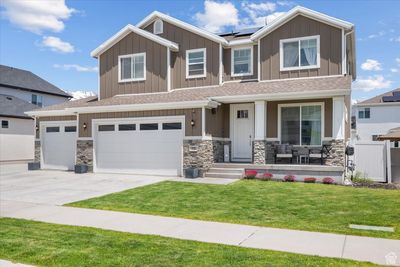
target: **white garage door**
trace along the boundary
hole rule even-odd
[[[127,173],[161,175],[181,175],[181,169],[184,120],[182,117],[166,117],[161,118],[126,120],[117,122],[108,120],[101,120],[94,122],[94,129],[96,133],[95,140],[95,154],[96,160],[95,171],[101,172]]]
[[[42,168],[47,169],[72,170],[74,169],[75,161],[75,157],[77,132],[76,121],[70,121],[66,122],[40,122],[41,130],[42,156]]]

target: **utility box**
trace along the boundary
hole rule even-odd
[[[226,163],[230,162],[230,146],[228,145],[224,145],[224,162],[228,162]]]
[[[199,176],[199,172],[198,168],[188,168],[186,169],[185,170],[185,178],[198,178]]]

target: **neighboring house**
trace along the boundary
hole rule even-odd
[[[398,88],[389,92],[379,95],[356,104],[354,108],[356,119],[356,127],[354,139],[354,142],[363,141],[361,142],[370,141],[377,141],[379,136],[387,134],[392,129],[400,127],[400,88]],[[392,147],[399,147],[399,142],[392,142]]]
[[[202,176],[215,162],[232,161],[270,167],[274,162],[277,144],[289,144],[299,147],[320,147],[324,145],[331,152],[322,164],[336,166],[343,172],[345,160],[344,149],[350,134],[350,105],[351,83],[356,75],[354,26],[350,23],[301,7],[296,7],[264,27],[217,35],[206,31],[159,12],[153,12],[135,26],[127,25],[90,54],[99,60],[99,99],[91,98],[45,108],[29,113],[37,119],[39,129],[35,160],[44,168],[73,169],[74,165],[85,165],[97,172],[145,173],[171,175],[182,175],[184,169],[191,167],[198,168]]]
[[[0,119],[1,123],[0,134],[0,162],[21,161],[32,161],[34,158],[34,142],[35,124],[33,118],[23,113],[42,107],[67,101],[71,97],[67,93],[28,71],[2,65],[0,65]]]

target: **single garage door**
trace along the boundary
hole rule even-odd
[[[45,169],[74,170],[77,132],[76,121],[69,121],[67,122],[40,122],[41,130],[42,158],[42,168]]]
[[[94,122],[95,135],[95,154],[96,160],[95,171],[100,172],[145,174],[160,175],[181,175],[183,134],[183,118],[176,118],[167,117],[156,119],[146,119],[126,120],[115,123],[115,121],[104,121]]]

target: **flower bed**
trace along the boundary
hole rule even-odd
[[[323,177],[322,183],[325,184],[335,184],[335,180],[333,178],[329,177],[325,177],[324,179]]]
[[[264,181],[268,181],[272,179],[273,178],[273,174],[269,172],[265,172],[261,174],[256,177],[258,179]]]
[[[308,178],[304,178],[304,183],[315,183],[317,179],[314,177],[306,177]]]
[[[246,170],[245,173],[245,179],[254,179],[257,175],[257,171],[255,170]]]
[[[284,176],[283,181],[286,182],[295,182],[296,178],[295,176],[290,174],[291,175],[288,175]]]

